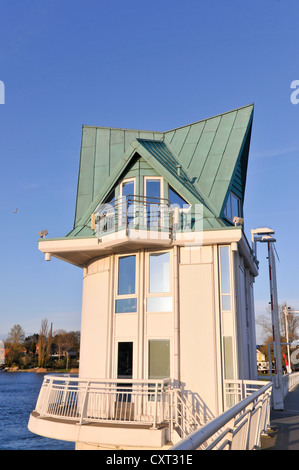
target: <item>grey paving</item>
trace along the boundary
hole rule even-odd
[[[268,437],[262,437],[262,450],[299,450],[299,384],[294,389],[287,394],[284,401],[284,411],[271,411],[270,419],[271,429]]]

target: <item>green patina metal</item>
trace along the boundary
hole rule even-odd
[[[141,196],[143,189],[140,181],[144,175],[162,175],[166,185],[170,185],[192,205],[203,203],[204,229],[230,228],[231,224],[224,218],[224,210],[230,191],[234,192],[239,198],[243,207],[253,114],[253,104],[223,114],[166,132],[160,132],[83,126],[75,218],[73,230],[66,236],[71,237],[88,237],[92,235],[90,228],[90,217],[96,208],[123,177],[135,176],[139,179],[137,190]]]

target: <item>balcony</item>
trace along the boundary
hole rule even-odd
[[[31,414],[28,426],[29,430],[37,434],[52,438],[77,442],[86,442],[114,446],[145,446],[149,448],[161,448],[171,442],[177,441],[202,425],[204,421],[200,414],[188,400],[183,398],[179,390],[173,387],[170,379],[158,380],[144,380],[110,379],[101,380],[91,379],[80,379],[76,377],[47,375],[42,385],[35,409]]]
[[[45,258],[48,262],[52,256],[80,267],[85,267],[89,261],[97,257],[114,253],[147,248],[167,248],[175,244],[202,245],[203,241],[203,206],[199,204],[192,207],[188,205],[182,208],[175,205],[171,205],[167,199],[153,198],[148,198],[140,196],[126,196],[106,204],[101,204],[91,216],[91,226],[90,235],[39,240],[39,249],[45,254]]]
[[[175,224],[179,222],[174,220],[174,211],[167,199],[153,198],[148,198],[140,196],[127,196],[125,197],[120,197],[110,203],[100,205],[95,214],[95,228],[99,240],[102,241],[102,238],[112,234],[118,233],[122,236],[130,236],[130,238],[140,238],[141,235],[147,238],[149,233],[151,237],[168,238],[172,238]]]
[[[35,409],[31,414],[28,425],[29,431],[46,437],[93,445],[101,445],[102,448],[114,446],[121,448],[151,448],[160,449],[167,448],[185,438],[199,428],[212,421],[215,417],[207,414],[207,408],[198,398],[197,394],[189,393],[189,397],[173,385],[171,379],[155,380],[101,379],[83,379],[66,375],[45,375]],[[264,386],[264,381],[229,380],[225,384],[226,410],[234,406]]]

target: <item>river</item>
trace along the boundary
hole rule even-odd
[[[38,395],[45,375],[32,372],[0,372],[0,450],[74,450],[75,446],[72,442],[63,441],[41,437],[30,432],[27,427],[30,414],[35,407]]]

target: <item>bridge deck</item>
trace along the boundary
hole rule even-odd
[[[271,431],[268,436],[262,438],[262,450],[299,450],[299,383],[294,389],[287,394],[284,401],[284,411],[276,411],[272,410],[270,415]]]

